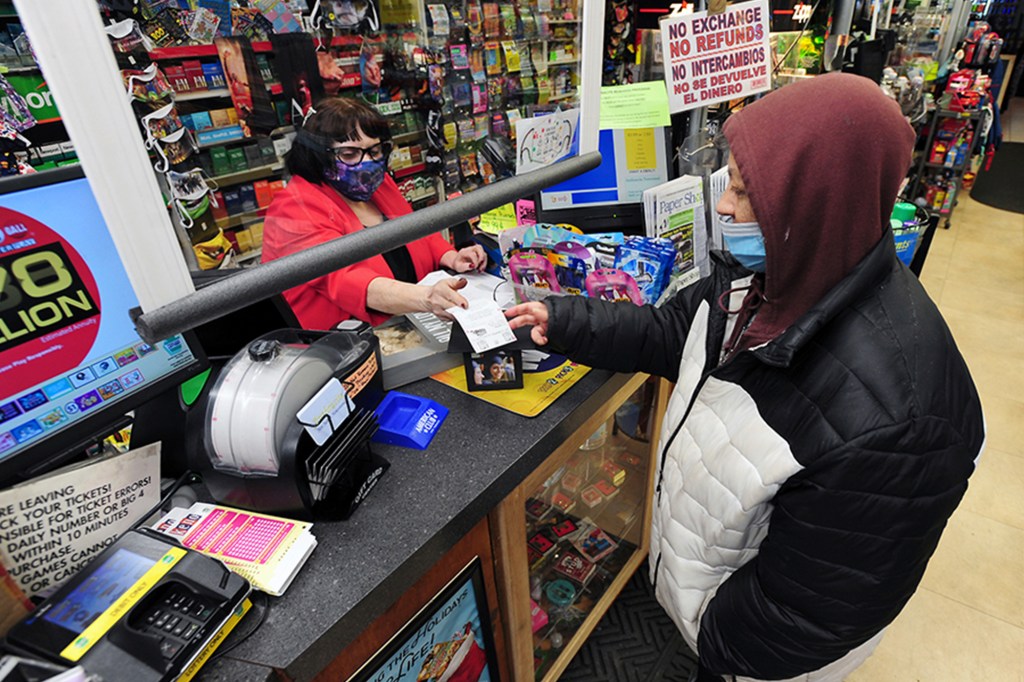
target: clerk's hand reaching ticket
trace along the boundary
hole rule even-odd
[[[517,305],[504,312],[509,321],[510,326],[513,330],[526,326],[532,326],[531,338],[537,345],[542,346],[548,343],[547,331],[548,327],[548,310],[544,303],[538,302],[530,302]]]
[[[463,248],[458,251],[450,251],[444,254],[440,260],[440,265],[458,273],[469,272],[477,272],[482,271],[487,264],[487,255],[483,248],[479,245],[474,244]]]
[[[445,309],[456,307],[464,309],[468,308],[469,303],[458,291],[467,286],[467,281],[463,278],[449,278],[438,282],[429,288],[423,287],[416,287],[424,291],[424,309],[429,311],[441,318],[450,321],[454,319]]]

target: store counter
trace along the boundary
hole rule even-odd
[[[306,680],[316,676],[481,521],[573,434],[624,389],[637,385],[638,377],[592,370],[536,418],[524,418],[428,379],[401,388],[403,392],[430,398],[449,408],[451,413],[426,451],[379,445],[373,447],[390,461],[392,466],[349,521],[316,523],[312,529],[320,544],[283,597],[271,597],[269,614],[256,633],[201,671],[199,680],[279,679],[278,672],[291,679]],[[227,647],[254,625],[258,615],[255,608],[226,642]]]

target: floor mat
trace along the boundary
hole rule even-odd
[[[1003,142],[995,154],[989,171],[980,171],[970,194],[971,198],[977,201],[999,209],[1024,213],[1024,160],[1024,143]]]
[[[637,571],[560,678],[560,682],[686,682],[691,671],[696,668],[696,659],[683,640],[675,626],[655,599],[648,576],[649,570],[646,561]]]

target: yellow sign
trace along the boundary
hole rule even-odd
[[[131,586],[108,608],[101,614],[75,639],[61,652],[61,658],[76,662],[120,620],[142,597],[164,577],[177,562],[187,554],[186,550],[174,547],[170,549]]]
[[[410,0],[382,0],[380,6],[381,20],[383,24],[392,25],[410,25],[416,23],[418,18],[417,3]]]
[[[505,230],[517,227],[516,214],[514,203],[510,203],[498,207],[490,211],[484,213],[480,216],[479,229],[490,234],[497,234]]]
[[[648,127],[647,129],[631,129],[623,131],[627,170],[632,171],[657,169],[657,157],[656,152],[654,130]]]
[[[601,87],[600,104],[600,129],[624,129],[666,127],[670,125],[669,104],[665,82],[661,80],[618,86]]]

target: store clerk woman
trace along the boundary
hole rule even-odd
[[[285,162],[292,177],[285,189],[274,197],[264,223],[263,263],[381,223],[413,211],[386,170],[391,145],[387,122],[377,111],[362,102],[346,98],[332,98],[319,103],[298,134]],[[457,251],[436,233],[386,253],[338,270],[283,293],[304,329],[331,329],[341,321],[354,317],[375,325],[398,313],[429,311],[448,318],[445,308],[467,305],[459,291],[466,281],[452,277],[429,287],[415,284],[425,275],[442,267],[461,273],[483,268],[487,256],[478,244]]]

